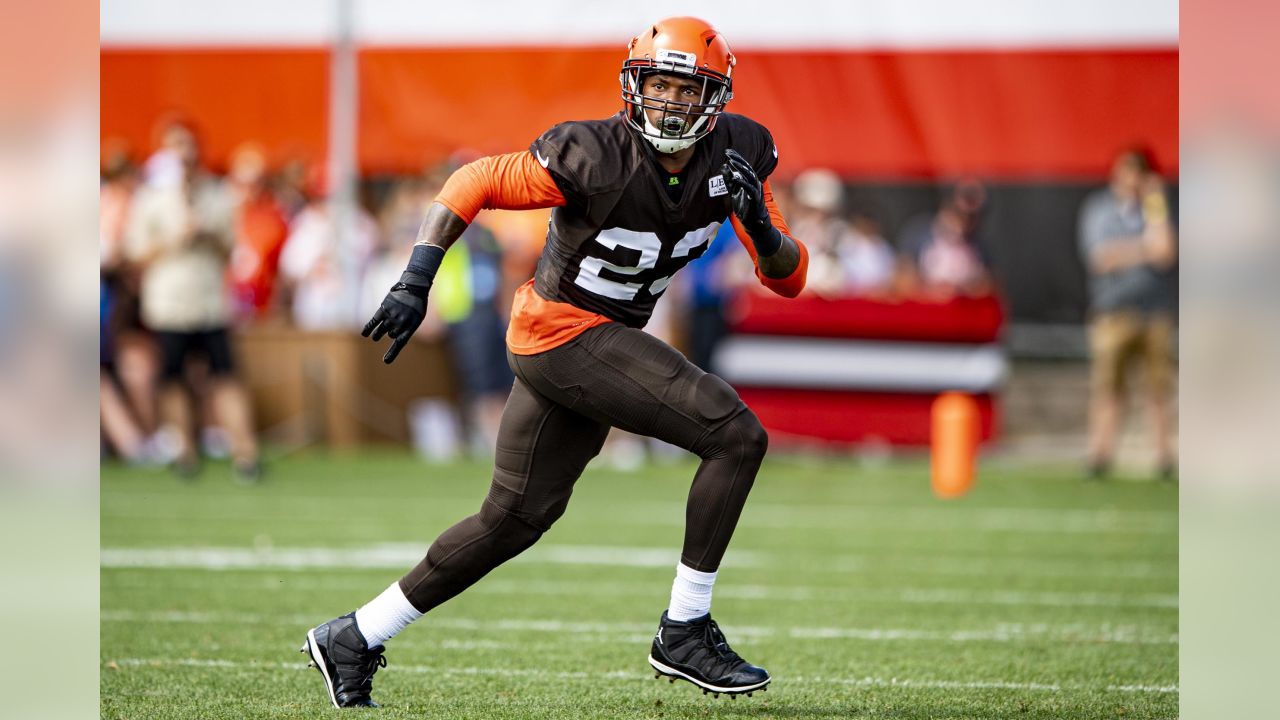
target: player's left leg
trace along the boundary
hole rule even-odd
[[[373,675],[383,664],[384,643],[432,608],[457,595],[498,566],[533,545],[565,511],[575,482],[591,458],[598,453],[609,428],[539,394],[522,380],[515,381],[499,429],[492,486],[479,511],[440,534],[418,566],[358,610],[311,629],[302,648],[320,670],[333,705],[340,707],[375,706],[370,697]]]
[[[599,453],[609,429],[607,425],[595,421],[535,391],[522,378],[515,381],[498,432],[493,479],[480,511],[449,528],[433,543],[423,560],[400,580],[398,585],[416,610],[423,614],[466,589],[493,569],[532,546],[565,512],[575,483],[589,461]]]

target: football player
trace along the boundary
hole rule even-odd
[[[704,21],[681,16],[657,22],[632,40],[620,76],[624,109],[609,119],[558,124],[533,142],[528,151],[482,158],[456,171],[429,208],[407,268],[362,332],[373,339],[392,338],[383,361],[391,363],[422,321],[430,289],[442,257],[482,208],[555,208],[535,277],[516,292],[507,339],[508,359],[516,377],[500,426],[492,485],[478,512],[443,532],[417,566],[360,609],[311,629],[302,648],[320,670],[334,706],[371,706],[372,675],[384,664],[384,644],[412,622],[534,544],[565,511],[575,482],[602,445],[611,427],[661,439],[697,454],[702,460],[688,495],[684,540],[668,607],[662,614],[648,661],[659,676],[687,680],[707,692],[737,694],[766,689],[771,675],[733,652],[709,611],[717,571],[767,448],[767,433],[728,383],[699,369],[674,349],[641,330],[675,272],[702,254],[726,218],[753,259],[759,281],[778,294],[793,298],[804,286],[808,251],[789,234],[766,181],[777,165],[777,150],[767,129],[746,117],[722,112],[732,96],[733,55],[724,37]]]

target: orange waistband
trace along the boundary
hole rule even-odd
[[[518,355],[531,355],[543,352],[565,344],[588,329],[611,321],[605,316],[582,309],[570,304],[548,300],[540,296],[534,289],[534,282],[532,278],[517,290],[514,297],[510,322],[507,333],[507,344],[512,353]]]

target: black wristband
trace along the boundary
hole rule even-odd
[[[408,272],[413,272],[424,276],[431,280],[435,277],[445,253],[445,249],[439,246],[424,243],[414,244],[411,257],[406,268]]]

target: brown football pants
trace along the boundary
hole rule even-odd
[[[564,513],[575,483],[590,460],[599,453],[611,426],[670,442],[703,458],[688,495],[682,563],[708,573],[718,568],[767,448],[767,434],[727,382],[698,368],[668,345],[644,332],[613,322],[590,329],[565,345],[531,356],[507,355],[517,377],[502,418],[497,442],[493,482],[479,512],[448,529],[433,543],[424,559],[399,581],[401,589],[417,610],[425,612],[460,593],[495,568],[530,547]]]

